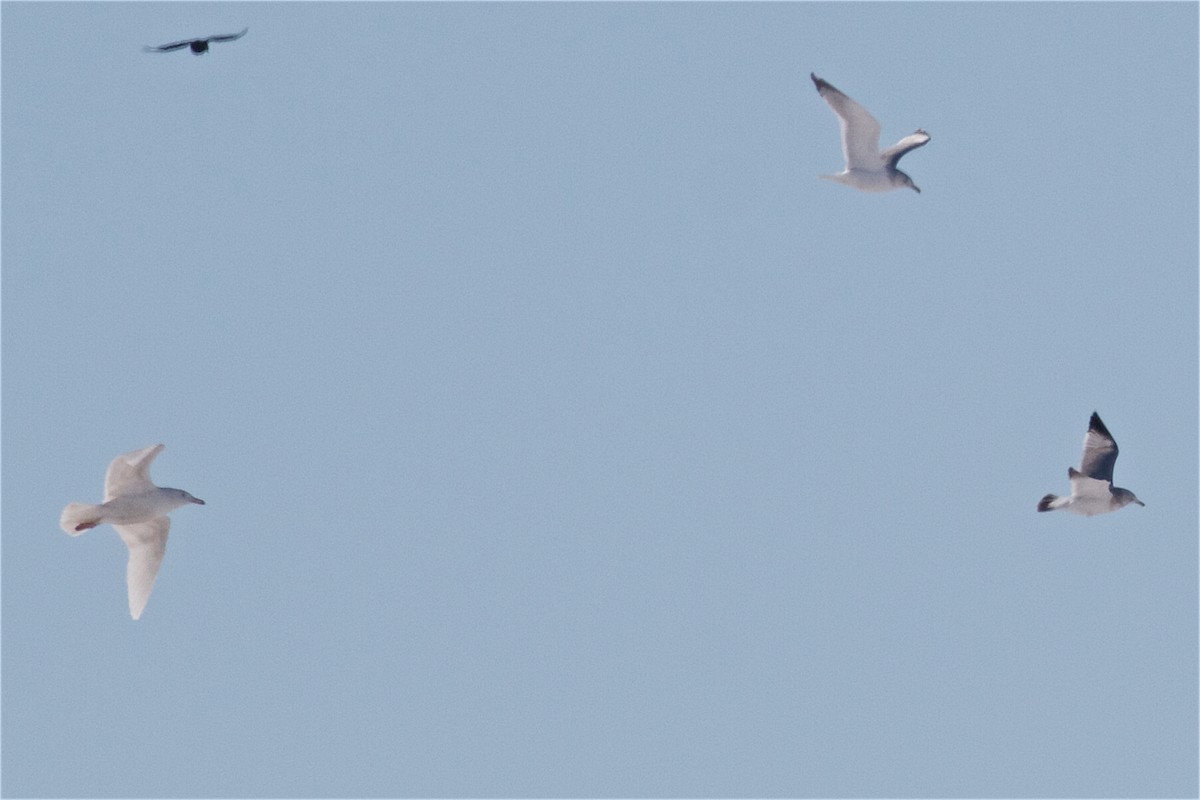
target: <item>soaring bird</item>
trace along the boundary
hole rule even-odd
[[[232,41],[240,38],[248,32],[248,27],[236,34],[218,35],[202,38],[179,41],[155,47],[147,46],[143,47],[144,52],[169,52],[189,46],[193,54],[200,55],[208,51],[210,42],[219,42]]]
[[[1142,506],[1146,505],[1129,490],[1113,486],[1113,470],[1119,451],[1115,441],[1097,413],[1093,412],[1085,438],[1080,470],[1067,469],[1072,491],[1069,497],[1061,497],[1048,493],[1037,504],[1037,511],[1065,510],[1086,516],[1092,516],[1115,511],[1131,503]]]
[[[158,444],[119,455],[109,464],[105,481],[105,503],[98,505],[71,502],[65,507],[60,518],[60,527],[73,537],[106,522],[112,524],[128,547],[127,586],[130,615],[135,621],[141,616],[153,588],[164,554],[170,525],[169,512],[189,503],[204,505],[203,501],[180,489],[156,487],[149,478],[149,465],[165,446]]]
[[[820,177],[842,183],[866,192],[884,192],[908,186],[919,193],[919,189],[908,175],[896,168],[898,160],[911,150],[923,146],[931,140],[929,133],[919,129],[882,152],[879,151],[880,124],[865,108],[824,80],[810,73],[818,92],[839,118],[843,153],[847,164],[844,171],[834,175],[821,175]]]

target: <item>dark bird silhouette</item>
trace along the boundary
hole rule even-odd
[[[225,35],[216,35],[204,38],[185,40],[154,47],[147,46],[143,47],[144,52],[169,52],[189,46],[193,54],[200,55],[208,51],[210,42],[223,42],[236,40],[248,33],[248,27],[238,33]]]

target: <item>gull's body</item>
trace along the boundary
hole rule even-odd
[[[846,164],[844,171],[839,174],[818,176],[869,192],[884,192],[906,187],[921,192],[907,174],[897,169],[898,160],[908,152],[929,142],[932,138],[923,130],[919,129],[882,152],[879,151],[880,124],[865,108],[821,78],[809,74],[819,93],[839,118],[842,146]]]
[[[188,503],[205,504],[183,490],[155,486],[149,479],[149,465],[164,448],[163,443],[119,455],[109,464],[105,482],[105,502],[98,505],[71,503],[65,507],[60,518],[60,525],[69,535],[76,536],[101,524],[112,524],[128,547],[127,584],[130,613],[134,620],[140,618],[152,590],[164,553],[170,526],[169,512]]]
[[[1086,516],[1092,516],[1115,511],[1131,503],[1145,506],[1130,490],[1113,486],[1112,482],[1115,463],[1119,451],[1115,441],[1095,411],[1090,418],[1089,429],[1085,437],[1080,469],[1069,468],[1068,475],[1071,486],[1071,496],[1061,497],[1051,494],[1045,495],[1037,505],[1037,511],[1064,510]]]
[[[201,55],[208,52],[210,42],[222,42],[238,40],[248,32],[248,27],[236,34],[220,35],[180,41],[158,46],[143,46],[143,52],[168,52],[188,47],[194,55]]]

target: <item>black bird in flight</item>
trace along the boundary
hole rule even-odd
[[[232,41],[240,38],[248,32],[248,27],[237,34],[217,35],[204,38],[185,40],[154,47],[146,46],[142,47],[145,52],[169,52],[189,46],[193,54],[200,55],[208,51],[210,42],[219,42]]]

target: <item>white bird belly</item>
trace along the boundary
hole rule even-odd
[[[853,187],[866,192],[886,192],[898,188],[889,173],[883,170],[877,171],[855,169],[841,172],[835,175],[823,175],[819,177],[836,181]]]
[[[1080,496],[1072,497],[1070,502],[1066,509],[1070,512],[1086,516],[1092,516],[1114,511],[1111,494],[1103,496],[1089,494]]]
[[[182,504],[175,496],[156,490],[149,492],[119,496],[105,503],[100,507],[104,510],[104,522],[118,525],[144,522],[167,514]]]

